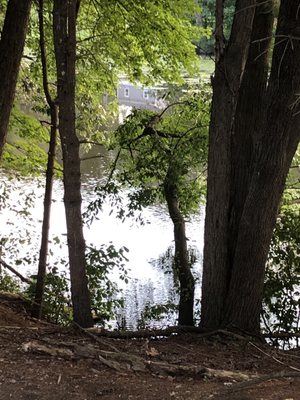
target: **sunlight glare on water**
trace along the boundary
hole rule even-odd
[[[119,325],[121,319],[126,321],[126,326],[132,329],[136,328],[142,312],[146,305],[160,304],[179,301],[173,287],[173,279],[171,275],[164,272],[159,265],[159,260],[173,243],[173,226],[167,214],[165,207],[159,205],[145,209],[143,212],[144,226],[130,218],[121,223],[111,212],[110,206],[105,204],[103,211],[90,227],[85,227],[84,231],[87,244],[92,244],[96,247],[100,247],[100,245],[113,243],[116,248],[126,247],[130,250],[126,255],[129,261],[126,265],[128,269],[129,281],[127,285],[118,279],[118,271],[112,274],[112,278],[116,280],[122,289],[125,300],[125,308],[119,315]],[[15,238],[15,246],[14,251],[4,251],[3,256],[8,263],[15,267],[16,260],[23,260],[29,255],[36,254],[36,260],[32,265],[22,261],[18,268],[22,274],[35,274],[37,270],[37,259],[39,247],[43,206],[43,187],[38,179],[26,179],[26,181],[7,181],[7,185],[12,187],[8,201],[9,207],[2,206],[0,212],[0,220],[3,236]],[[63,190],[61,181],[56,181],[54,187],[54,200],[52,208],[50,238],[51,236],[49,264],[53,265],[59,259],[67,256],[66,239],[66,228],[63,201]],[[189,240],[189,245],[197,249],[199,259],[194,267],[195,274],[201,280],[201,268],[203,241],[203,208],[193,219],[187,223],[187,236]],[[34,191],[35,199],[25,207],[31,217],[25,218],[21,217],[16,211],[24,206],[24,195]],[[86,180],[83,189],[84,208],[90,199],[94,186],[94,182],[91,178],[90,186]],[[17,239],[23,237],[28,239],[30,243],[26,243],[25,238],[23,247],[19,244]],[[62,242],[61,248],[53,242],[53,237],[58,237]],[[199,280],[196,290],[196,298],[200,297]],[[161,320],[159,326],[169,322]]]

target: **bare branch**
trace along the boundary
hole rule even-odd
[[[79,143],[80,144],[90,144],[100,146],[104,146],[104,144],[99,142],[86,140],[82,139],[84,140],[80,140]]]
[[[104,158],[104,156],[102,155],[96,155],[94,156],[84,157],[80,159],[80,161],[84,161],[94,159],[100,158]]]
[[[12,267],[5,262],[1,257],[0,259],[0,263],[2,266],[10,271],[19,278],[20,278],[21,281],[30,284],[31,282],[31,280],[25,277]]]
[[[116,169],[117,165],[122,149],[120,148],[115,159],[110,172],[107,180],[106,185],[108,185],[111,180]]]
[[[166,111],[170,108],[177,105],[182,105],[187,104],[189,103],[187,99],[186,101],[181,101],[175,102],[171,104],[168,105],[161,113],[156,116],[160,119],[161,119],[161,118]]]

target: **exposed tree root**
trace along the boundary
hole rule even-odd
[[[165,362],[148,360],[142,357],[128,353],[120,352],[105,351],[88,344],[80,345],[76,343],[62,343],[46,344],[36,341],[25,342],[22,347],[24,351],[29,352],[29,351],[70,360],[76,360],[84,358],[96,360],[109,367],[117,371],[138,372],[150,372],[156,375],[187,376],[197,376],[203,378],[232,379],[236,381],[242,381],[249,380],[252,376],[243,373],[230,371],[207,368],[197,365],[170,364]]]
[[[175,334],[184,333],[203,333],[207,332],[202,329],[203,328],[188,326],[172,326],[165,329],[147,329],[135,331],[107,331],[97,327],[86,329],[86,331],[98,336],[119,339],[147,338],[154,337],[167,337]],[[210,336],[213,333],[209,333]]]
[[[248,343],[255,348],[257,350],[266,356],[272,359],[276,362],[294,371],[297,371],[297,373],[300,373],[300,369],[286,363],[282,361],[270,354],[269,354],[263,350],[255,344],[251,342]]]
[[[296,371],[292,371],[288,370],[290,371],[282,371],[270,374],[259,376],[249,380],[242,382],[237,383],[230,387],[227,387],[226,389],[219,392],[216,394],[219,395],[233,393],[238,391],[251,388],[251,387],[256,385],[270,380],[277,379],[296,377],[300,377],[300,372]]]
[[[190,326],[171,326],[165,329],[148,329],[133,331],[108,331],[101,328],[93,327],[85,330],[97,336],[99,336],[117,339],[148,338],[153,337],[167,337],[178,334],[191,333],[195,333],[202,337],[208,337],[222,334],[226,336],[230,336],[240,340],[250,340],[254,338],[257,339],[262,340],[265,338],[284,339],[289,338],[296,338],[300,337],[300,332],[284,332],[276,333],[264,334],[260,336],[254,336],[254,337],[247,333],[243,334],[239,334],[235,332],[228,330],[224,329],[220,329],[212,331],[208,331],[200,327]]]
[[[107,331],[96,327],[85,329],[85,331],[91,333],[96,336],[102,337],[106,337],[116,339],[150,338],[155,338],[168,337],[173,335],[190,333],[191,334],[196,334],[200,337],[209,337],[222,334],[224,335],[233,337],[237,339],[244,340],[249,340],[253,338],[248,335],[243,336],[234,332],[226,330],[220,329],[212,331],[208,331],[200,327],[190,326],[185,326],[181,325],[179,326],[171,326],[165,329],[148,329],[133,331]]]
[[[100,344],[104,345],[112,350],[116,352],[119,352],[119,350],[114,346],[110,343],[106,341],[105,340],[103,337],[99,337],[92,332],[91,328],[87,329],[82,328],[82,327],[75,322],[73,320],[73,326],[82,333],[93,340],[94,341]]]

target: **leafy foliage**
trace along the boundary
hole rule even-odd
[[[8,274],[4,271],[0,271],[0,291],[2,291],[12,293],[19,293],[21,290],[21,288],[17,279]]]
[[[91,297],[91,305],[97,319],[97,322],[103,324],[114,316],[114,310],[119,307],[123,307],[123,300],[117,296],[122,292],[111,279],[110,277],[113,271],[119,270],[119,279],[127,283],[128,281],[128,272],[125,266],[125,262],[128,261],[125,255],[128,250],[127,248],[123,247],[118,250],[111,244],[108,247],[103,245],[98,249],[88,246],[86,255],[87,265],[87,272],[89,284],[89,288]]]
[[[0,187],[0,208],[6,211],[3,217],[0,244],[0,250],[3,258],[9,260],[17,265],[21,265],[26,268],[37,260],[38,252],[38,243],[37,236],[39,227],[37,219],[33,216],[32,212],[36,204],[40,182],[38,178],[31,179],[7,173],[8,174],[1,174]]]
[[[9,127],[9,136],[8,141],[4,149],[3,157],[1,161],[1,165],[3,168],[11,171],[16,170],[25,175],[35,175],[42,172],[45,167],[47,160],[47,153],[43,148],[45,143],[47,142],[47,131],[36,118],[22,111],[16,104],[12,111]]]
[[[0,187],[0,207],[6,209],[6,213],[10,213],[5,224],[10,228],[6,233],[3,229],[0,243],[3,259],[9,259],[16,265],[26,269],[37,264],[38,256],[37,248],[39,244],[37,240],[39,231],[38,221],[32,213],[36,206],[36,187],[39,183],[38,178],[33,181],[28,179],[28,185],[24,191],[24,177],[19,182],[14,175],[10,180],[7,176],[2,176]],[[97,315],[103,316],[103,321],[111,317],[115,307],[121,306],[120,291],[111,279],[113,271],[119,270],[119,278],[127,282],[127,272],[125,268],[126,254],[127,249],[123,248],[116,250],[113,245],[100,247],[99,253],[96,249],[89,248],[87,255],[88,271],[93,307]],[[52,256],[51,267],[46,277],[45,290],[45,298],[43,308],[43,316],[51,322],[65,324],[71,320],[72,312],[69,289],[69,281],[66,274],[67,266],[66,260],[61,255],[61,250],[52,247],[48,250]],[[3,273],[0,286],[4,290],[18,290],[13,281]],[[51,243],[61,248],[62,242],[61,237],[52,237]],[[34,287],[28,288],[28,295],[33,301]]]
[[[77,129],[81,138],[105,142],[107,130],[117,119],[117,111],[115,105],[115,91],[121,74],[125,74],[131,81],[147,83],[162,80],[169,82],[182,81],[182,73],[194,74],[198,72],[198,60],[193,42],[197,41],[201,35],[206,34],[206,29],[193,26],[193,18],[198,9],[194,0],[187,0],[184,4],[180,1],[162,0],[150,0],[146,4],[129,0],[82,0],[77,20],[77,58],[76,73],[77,97],[76,101],[77,121]],[[18,86],[18,98],[29,105],[35,111],[46,116],[50,113],[43,94],[40,58],[38,20],[36,4],[33,3],[25,49],[26,57],[23,61]],[[52,34],[52,2],[44,1],[44,12],[45,45],[48,63],[48,75],[49,87],[52,97],[56,98],[56,74]]]
[[[283,207],[278,219],[272,242],[266,271],[265,286],[264,309],[263,315],[268,326],[274,331],[294,332],[299,329],[300,317],[300,295],[299,291],[300,285],[300,211],[299,207]]]
[[[300,265],[299,261],[300,257],[300,209],[299,205],[300,189],[300,145],[294,157],[287,180],[285,190],[283,196],[283,202],[274,233],[269,254],[269,259],[267,264],[265,286],[265,294],[263,316],[263,320],[267,329],[272,330],[288,332],[294,332],[299,330],[300,324]]]
[[[192,26],[193,15],[198,11],[194,0],[188,0],[183,3],[179,0],[150,0],[146,3],[129,0],[94,0],[82,2],[78,23],[78,61],[79,69],[90,71],[97,66],[98,72],[102,85],[106,83],[106,90],[116,78],[115,73],[124,72],[131,80],[138,81],[157,79],[163,79],[167,81],[181,79],[182,68],[190,72],[195,72],[196,55],[192,40],[199,37],[205,30]]]
[[[174,314],[176,315],[178,311],[178,305],[170,302],[164,304],[160,304],[152,305],[148,303],[145,307],[138,321],[138,329],[145,329],[151,327],[156,324],[154,323],[159,323],[163,320],[167,321],[173,319],[174,319]]]
[[[118,207],[117,216],[122,219],[127,216],[132,216],[135,211],[154,203],[164,201],[164,185],[166,180],[171,178],[178,188],[178,197],[181,211],[186,217],[198,209],[200,197],[204,194],[204,185],[201,170],[205,167],[207,156],[207,144],[208,112],[210,100],[210,95],[206,87],[193,91],[171,104],[162,112],[158,114],[148,110],[135,110],[117,130],[111,139],[111,149],[115,149],[117,153],[108,182],[98,186],[96,190],[99,197],[89,205],[87,212],[88,219],[91,221],[102,207],[104,199],[109,197],[114,208]],[[119,193],[121,188],[128,188],[126,207],[122,207],[123,198]]]
[[[193,42],[205,33],[205,29],[193,26],[192,20],[198,9],[195,2],[191,0],[185,2],[166,0],[151,0],[146,3],[129,0],[87,0],[82,2],[78,17],[77,70],[77,87],[78,99],[77,103],[78,121],[83,121],[78,126],[82,136],[93,138],[96,133],[104,132],[116,116],[116,111],[112,105],[115,99],[115,92],[120,76],[125,74],[128,79],[133,82],[141,82],[147,85],[158,81],[175,82],[182,82],[182,74],[194,75],[198,73],[199,61],[196,54]],[[100,96],[104,94],[110,95],[102,105]],[[105,140],[103,134],[101,140]]]
[[[119,272],[119,278],[126,283],[128,282],[128,272],[124,265],[127,260],[125,253],[129,250],[123,247],[118,250],[111,244],[107,246],[102,245],[98,250],[92,247],[88,247],[86,255],[87,265],[87,273],[91,298],[91,303],[95,316],[95,322],[104,325],[106,321],[113,318],[115,309],[123,306],[123,301],[120,297],[121,291],[111,279],[111,273],[117,269]],[[45,284],[44,297],[42,311],[43,318],[51,322],[64,325],[70,323],[72,316],[72,310],[70,293],[69,280],[65,271],[61,271],[56,267],[52,267],[45,277]],[[26,293],[31,300],[34,300],[35,290],[35,281],[27,288]],[[37,276],[31,276],[34,280]]]
[[[70,323],[72,315],[71,303],[69,291],[69,282],[65,272],[60,272],[56,267],[52,267],[45,277],[45,285],[43,302],[42,313],[43,318],[44,318],[50,322],[57,324],[65,325]],[[35,282],[36,276],[31,276],[33,283],[26,289],[26,294],[33,302],[35,295]]]
[[[24,139],[32,139],[40,141],[40,142],[48,140],[47,130],[43,128],[39,121],[35,118],[24,112],[15,104],[12,115],[10,119],[10,129],[19,135],[18,136]]]

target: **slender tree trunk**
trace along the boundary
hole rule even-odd
[[[173,181],[173,170],[169,169],[164,185],[164,191],[167,202],[169,214],[172,220],[174,228],[175,252],[175,272],[178,276],[180,288],[179,313],[178,320],[178,325],[194,325],[193,313],[194,303],[194,278],[190,266],[188,254],[186,232],[184,218],[180,211],[177,196],[177,188]]]
[[[54,164],[56,148],[57,122],[57,109],[55,104],[54,108],[50,110],[51,118],[50,138],[48,154],[48,158],[46,174],[46,179],[44,199],[44,210],[42,227],[41,244],[40,248],[38,270],[35,293],[35,301],[32,308],[32,316],[36,318],[41,318],[42,314],[42,304],[44,292],[46,270],[48,254],[49,231],[50,227],[50,220],[52,200],[53,179],[54,173]]]
[[[83,327],[88,327],[94,325],[91,314],[90,299],[86,273],[85,246],[81,210],[81,182],[79,148],[79,141],[76,134],[75,123],[75,69],[76,47],[76,0],[54,0],[53,16],[54,26],[54,37],[58,87],[59,121],[59,130],[62,148],[64,173],[64,200],[66,216],[70,271],[71,285],[71,291],[73,307],[74,320]]]
[[[54,165],[56,149],[57,123],[57,107],[49,92],[47,66],[44,37],[44,29],[43,8],[44,0],[39,0],[39,20],[40,42],[41,59],[43,78],[43,87],[45,95],[50,111],[50,120],[51,124],[50,133],[50,137],[46,175],[46,180],[44,200],[44,211],[42,227],[41,244],[39,258],[38,270],[35,294],[35,301],[32,308],[32,316],[36,318],[41,318],[42,312],[42,305],[44,290],[48,251],[49,234],[53,183],[54,169]]]
[[[9,119],[13,103],[18,75],[24,46],[31,5],[31,0],[9,0],[8,3],[3,28],[1,33],[0,48],[0,158],[1,158],[6,140]]]

